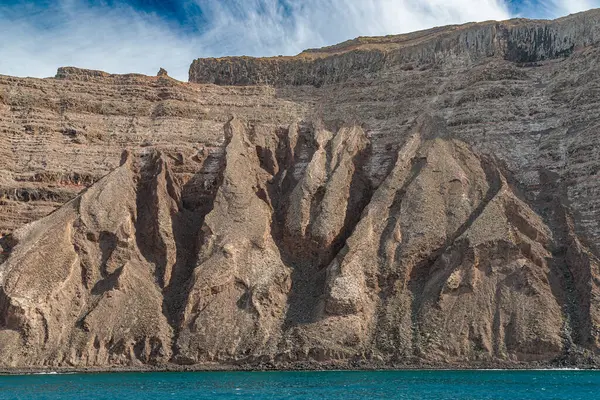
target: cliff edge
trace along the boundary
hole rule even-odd
[[[358,39],[291,57],[200,59],[191,64],[189,83],[178,82],[161,71],[158,76],[118,75],[72,67],[61,67],[53,79],[0,77],[0,351],[0,369],[24,368],[317,368],[598,366],[600,351],[600,94],[598,9],[552,21],[513,20],[437,28],[405,35]]]
[[[319,49],[311,49],[292,57],[271,57],[267,58],[233,57],[196,59],[189,68],[189,81],[197,83],[213,83],[223,85],[245,85],[262,84],[278,86],[285,85],[319,85],[345,81],[350,75],[359,76],[381,71],[392,66],[402,66],[407,69],[421,68],[438,64],[471,64],[488,57],[496,57],[518,63],[529,63],[569,56],[576,49],[596,44],[600,41],[600,10],[594,10],[550,21],[534,21],[518,19],[501,22],[494,21],[436,28],[408,34],[379,37],[360,37],[340,44]]]

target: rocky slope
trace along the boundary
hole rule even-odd
[[[25,79],[0,76],[0,248],[0,366],[5,368],[209,365],[341,366],[446,365],[458,366],[575,363],[593,365],[600,353],[600,126],[599,103],[600,13],[595,10],[554,21],[517,20],[448,27],[384,38],[362,38],[292,57],[199,59],[190,66],[190,83],[176,82],[161,70],[157,77],[118,75],[67,67],[60,69],[54,79]]]

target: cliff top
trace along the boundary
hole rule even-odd
[[[394,50],[399,48],[412,46],[438,38],[449,34],[462,32],[475,28],[494,26],[498,24],[508,28],[530,25],[546,26],[553,24],[569,24],[573,22],[592,17],[600,17],[600,9],[593,9],[588,11],[573,14],[553,20],[537,19],[515,18],[503,21],[497,21],[491,20],[479,22],[472,22],[461,24],[442,26],[407,33],[382,36],[361,36],[333,45],[305,50],[295,56],[278,56],[258,57],[242,56],[210,57],[206,59],[223,60],[244,58],[262,60],[311,59],[325,57],[336,54],[340,54],[356,50]]]
[[[118,83],[123,83],[124,79],[126,81],[142,83],[159,82],[162,84],[169,83],[175,83],[180,82],[175,79],[170,77],[165,70],[161,68],[159,72],[156,76],[149,76],[142,74],[135,73],[121,74],[113,74],[98,70],[87,69],[70,66],[66,66],[64,67],[59,67],[54,78],[57,79],[64,79],[76,81],[100,81],[104,82],[113,80]]]
[[[515,45],[522,50],[526,47],[534,47],[534,55],[529,51],[521,52],[508,48],[500,49],[505,57],[511,57],[516,61],[531,61],[568,55],[573,48],[582,45],[588,45],[597,41],[596,36],[600,37],[595,26],[600,25],[600,9],[594,9],[551,20],[539,20],[519,18],[502,21],[487,21],[437,27],[403,34],[380,36],[361,36],[330,46],[308,49],[294,56],[270,56],[266,57],[234,56],[201,58],[194,60],[190,68],[190,82],[201,83],[234,84],[278,83],[250,76],[245,81],[217,78],[216,74],[227,75],[222,69],[233,64],[253,64],[268,65],[292,62],[300,62],[309,63],[357,51],[376,52],[387,54],[422,46],[446,40],[454,41],[458,35],[464,35],[482,29],[491,29],[495,35],[497,30],[505,30],[507,34],[512,31],[516,32],[519,43]],[[62,79],[90,81],[97,80],[155,80],[168,77],[171,81],[177,81],[167,75],[149,76],[137,73],[119,74],[112,74],[102,71],[66,66],[58,68],[55,78]],[[551,52],[558,35],[563,41],[563,47]],[[541,29],[551,33],[547,36],[534,34]],[[523,29],[534,33],[523,38]],[[197,70],[200,65],[206,71],[200,75]],[[494,56],[498,49],[489,49]],[[583,43],[577,36],[586,38]],[[540,48],[547,50],[540,53]],[[491,42],[498,39],[493,37]]]
[[[491,21],[441,27],[405,34],[380,37],[360,37],[339,44],[318,49],[309,49],[295,56],[284,56],[259,58],[247,57],[233,57],[196,59],[190,67],[189,81],[197,83],[213,83],[221,85],[307,85],[320,86],[324,84],[345,81],[353,76],[361,76],[397,66],[410,70],[417,68],[439,64],[465,65],[487,57],[496,57],[519,63],[529,63],[569,56],[577,49],[600,43],[600,10],[596,9],[553,20],[537,20],[515,19],[501,22]]]

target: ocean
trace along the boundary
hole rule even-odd
[[[55,399],[125,400],[178,399],[337,399],[343,400],[362,399],[476,400],[485,399],[503,400],[552,399],[588,400],[600,398],[600,371],[553,370],[549,371],[412,371],[350,372],[199,372],[64,374],[0,376],[0,399],[48,400]]]

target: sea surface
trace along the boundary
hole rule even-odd
[[[149,400],[154,399],[336,399],[344,400],[359,399],[417,399],[421,400],[490,399],[504,400],[549,399],[600,399],[600,371],[576,371],[556,370],[552,371],[412,371],[358,372],[216,372],[154,373],[59,374],[8,376],[0,376],[0,399],[88,399],[92,400],[115,399]]]

